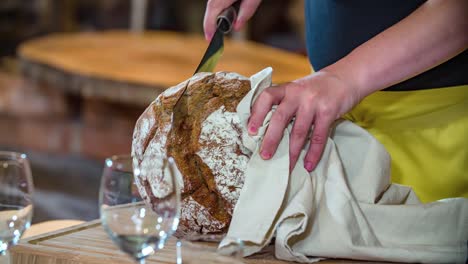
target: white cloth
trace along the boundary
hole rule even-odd
[[[286,129],[277,151],[271,160],[262,160],[259,154],[261,140],[271,118],[271,111],[256,137],[244,136],[244,143],[253,153],[248,165],[245,182],[233,214],[233,218],[227,236],[239,238],[246,243],[245,255],[250,255],[259,251],[270,242],[275,234],[275,253],[277,258],[301,262],[315,262],[325,258],[343,258],[385,261],[437,263],[465,262],[467,255],[468,221],[468,200],[463,198],[447,199],[422,205],[411,188],[390,183],[390,158],[384,147],[365,130],[348,121],[336,122],[320,162],[311,174],[304,169],[303,159],[308,146],[304,147],[298,162],[291,174],[289,172],[289,136],[292,124]],[[272,68],[268,68],[251,77],[252,89],[239,104],[237,110],[246,131],[251,106],[255,98],[262,90],[271,85]],[[225,239],[219,246],[224,247],[229,245],[229,239]]]

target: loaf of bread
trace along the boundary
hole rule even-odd
[[[227,232],[233,211],[244,182],[244,173],[251,153],[242,146],[242,131],[240,122],[236,112],[237,105],[250,89],[250,83],[249,79],[235,73],[220,72],[216,73],[199,73],[178,85],[170,88],[158,96],[144,112],[137,122],[133,135],[132,154],[136,157],[144,157],[144,153],[154,153],[174,157],[180,179],[182,203],[179,227],[175,235],[180,237],[196,234],[221,234]],[[147,202],[155,201],[154,194],[158,192],[158,186],[148,175],[141,175],[138,182],[140,191]],[[188,87],[175,108],[174,107],[185,86]]]

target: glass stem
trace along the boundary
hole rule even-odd
[[[176,243],[176,264],[181,264],[183,263],[182,256],[182,243],[180,239],[178,239]]]
[[[146,263],[145,258],[141,258],[139,261],[139,264],[145,264]]]

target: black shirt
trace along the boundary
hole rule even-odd
[[[425,2],[425,0],[310,0],[305,0],[306,31],[308,55],[311,63],[316,71],[321,69],[335,62],[345,56],[361,44],[403,19]],[[408,90],[425,89],[468,84],[468,50],[444,63],[419,75],[388,88],[385,90]]]

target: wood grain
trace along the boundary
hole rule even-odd
[[[18,52],[23,70],[28,75],[39,80],[45,80],[70,91],[81,93],[87,96],[98,96],[118,100],[132,100],[146,103],[148,97],[154,100],[155,94],[190,77],[193,73],[208,45],[202,36],[171,32],[165,32],[159,31],[136,34],[125,31],[106,31],[104,32],[64,34],[56,34],[27,41],[20,46]],[[273,80],[276,83],[291,81],[310,73],[311,68],[306,57],[266,46],[261,44],[245,41],[235,41],[227,39],[225,42],[224,53],[215,70],[220,71],[233,71],[248,76],[270,65],[274,69]]]
[[[19,244],[11,249],[11,264],[99,264],[103,263],[132,264],[131,259],[117,248],[108,237],[98,220],[94,221],[37,236],[22,240]],[[170,264],[175,263],[176,250],[175,247],[175,239],[170,239],[167,243],[165,248],[149,258],[146,263],[165,263]],[[253,264],[285,264],[290,262],[276,260],[273,255],[271,246],[263,252],[243,260],[244,263]],[[336,260],[328,260],[320,263],[336,264],[339,263],[361,263],[364,261]],[[208,246],[205,242],[203,246]],[[375,262],[365,262],[368,263],[377,263]]]

